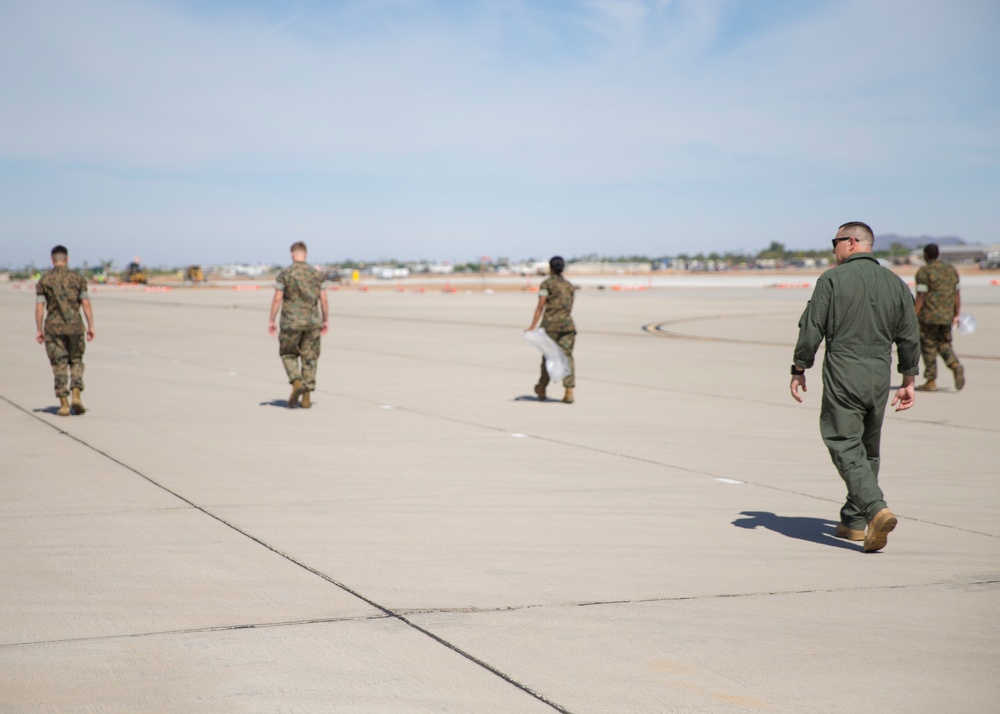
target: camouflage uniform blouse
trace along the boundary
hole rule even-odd
[[[959,287],[959,277],[956,269],[951,265],[934,259],[918,270],[915,279],[917,293],[924,295],[924,302],[918,318],[921,323],[933,325],[950,325],[955,317],[956,294]]]
[[[542,282],[539,291],[539,296],[547,298],[541,324],[542,329],[547,332],[558,333],[575,332],[575,327],[571,314],[576,287],[560,275],[552,275]]]
[[[318,305],[324,277],[321,273],[305,262],[296,262],[280,272],[276,278],[276,288],[283,291],[283,298],[281,310],[280,325],[281,330],[301,330],[321,327],[322,323]]]
[[[36,302],[45,304],[47,314],[44,325],[44,332],[53,335],[77,335],[85,333],[85,326],[80,312],[82,301],[88,298],[87,282],[82,276],[64,266],[54,268],[40,279],[36,286]]]

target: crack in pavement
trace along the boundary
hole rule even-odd
[[[232,631],[239,630],[290,627],[304,625],[389,619],[387,614],[361,616],[328,618],[316,618],[295,620],[210,626],[131,633],[122,633],[106,635],[6,643],[0,643],[0,649],[58,644],[144,638],[149,637]]]
[[[650,465],[673,469],[682,472],[714,478],[732,478],[731,476],[604,448],[546,436],[526,434],[532,438],[551,443],[590,451]],[[430,411],[397,405],[392,406],[398,411],[500,433],[509,434],[513,429],[435,413]],[[740,482],[757,487],[804,497],[829,503],[841,503],[837,500],[787,488],[740,478]],[[994,534],[909,516],[902,513],[896,513],[908,520],[967,533],[1000,539],[1000,534]],[[318,388],[315,392],[380,407],[385,402],[326,389]],[[899,423],[916,423],[970,430],[995,432],[997,430],[946,424],[939,422],[906,419]],[[188,361],[186,364],[214,371],[228,373],[229,369]],[[271,383],[271,378],[243,371],[241,375]],[[171,361],[176,358],[150,353],[141,353],[160,359]],[[769,402],[760,402],[773,406],[793,408],[802,408],[796,404],[780,405]],[[719,395],[705,395],[728,400],[732,399]],[[114,347],[122,350],[126,348]]]
[[[591,377],[587,377],[586,381],[615,386],[630,387],[647,391],[657,391],[672,394],[703,397],[731,402],[736,401],[784,409],[807,409],[813,412],[819,412],[818,407],[744,397],[655,385],[641,384]],[[523,373],[522,369],[475,363],[379,350],[369,350],[338,345],[330,345],[328,349],[417,360],[421,361],[456,365],[501,371]],[[228,374],[232,370],[196,361],[182,359],[151,352],[145,352],[105,342],[102,346],[135,355],[143,355],[172,362],[179,360],[179,363]],[[924,425],[975,432],[1000,433],[999,429],[960,424],[955,424],[944,421],[916,418],[909,416],[898,423]],[[368,401],[344,393],[318,388],[316,392],[362,401]],[[274,381],[269,378],[246,372],[239,373],[266,381]]]
[[[296,558],[191,500],[108,453],[43,418],[0,394],[0,399],[31,418],[65,436],[134,474],[214,520],[291,563],[331,584],[383,613],[387,617],[397,620],[471,662],[523,692],[562,714],[572,714],[569,710],[539,693],[497,668],[402,615],[353,589],[344,583]]]
[[[951,586],[957,583],[952,580],[941,580],[932,582],[858,587],[824,588],[732,593],[716,593],[697,595],[668,596],[645,598],[517,605],[488,608],[467,607],[463,608],[433,608],[397,609],[398,612],[408,615],[433,614],[464,614],[497,613],[520,610],[638,604],[664,602],[703,601],[721,599],[766,597],[779,596],[853,592],[866,592]],[[966,586],[1000,586],[1000,580],[978,580],[961,583]]]

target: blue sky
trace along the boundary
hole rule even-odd
[[[407,258],[465,260],[478,257],[758,250],[774,240],[802,248],[824,247],[840,222],[865,219],[880,233],[960,236],[971,242],[1000,242],[1000,5],[993,0],[817,0],[689,0],[493,1],[395,0],[238,2],[181,0],[37,0],[0,6],[0,265],[43,264],[53,243],[67,243],[75,263],[110,258],[121,264],[137,253],[150,265],[236,261],[284,262],[293,239],[309,242],[312,260]]]

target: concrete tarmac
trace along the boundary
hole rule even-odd
[[[0,573],[0,712],[982,712],[996,710],[1000,688],[1000,288],[981,280],[963,289],[963,303],[980,328],[954,340],[968,379],[960,394],[944,368],[937,394],[919,393],[914,409],[885,418],[881,482],[899,523],[884,551],[873,555],[831,535],[845,491],[819,438],[820,369],[809,370],[806,404],[793,403],[787,388],[796,324],[810,292],[712,285],[638,292],[580,291],[574,313],[578,323],[576,404],[534,399],[539,356],[522,337],[537,299],[530,292],[330,292],[332,330],[323,343],[313,410],[286,409],[289,387],[266,323],[271,291],[98,289],[93,296],[98,338],[86,350],[86,415],[58,418],[44,348],[34,343],[33,290],[0,285]]]

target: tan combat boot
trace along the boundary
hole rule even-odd
[[[921,385],[915,387],[915,391],[921,391],[932,392],[937,391],[936,382],[935,380],[929,380]]]
[[[67,396],[59,396],[60,402],[60,406],[57,412],[57,415],[62,416],[69,416],[71,410],[69,401]]]
[[[835,535],[836,537],[852,541],[865,541],[865,530],[861,529],[852,529],[841,523],[837,523],[835,529]]]
[[[878,512],[868,524],[864,539],[864,544],[863,548],[864,552],[874,552],[882,549],[886,546],[888,534],[897,526],[897,519],[888,508],[883,508]]]
[[[299,399],[303,391],[303,386],[301,380],[294,380],[292,383],[292,391],[288,400],[288,407],[293,408],[298,405]]]
[[[546,401],[546,387],[539,384],[535,384],[534,391],[538,397],[539,401]]]
[[[311,392],[307,390],[304,390],[302,396],[300,408],[305,409],[311,408],[311,398],[310,396]]]
[[[573,388],[566,388],[565,395],[562,401],[568,404],[572,404],[574,401]]]
[[[72,393],[71,408],[73,413],[80,415],[85,414],[86,409],[82,403],[81,396],[81,390],[78,388],[73,388]]]
[[[959,391],[962,390],[965,385],[964,371],[964,367],[961,365],[957,365],[953,370],[955,381],[955,389]]]

